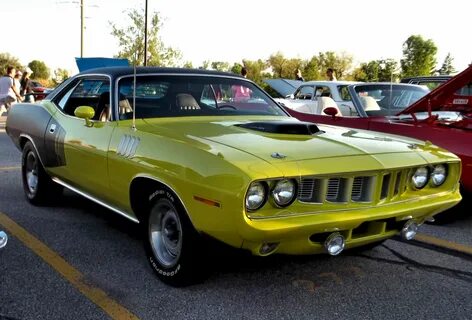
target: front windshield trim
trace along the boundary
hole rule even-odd
[[[159,78],[166,78],[166,77],[182,79],[183,78],[194,78],[196,79],[209,78],[225,80],[234,80],[240,83],[248,82],[248,87],[253,87],[257,88],[257,94],[262,100],[266,100],[267,105],[274,109],[277,114],[270,114],[270,116],[276,115],[279,116],[293,118],[290,114],[262,88],[254,82],[248,79],[235,75],[202,74],[198,73],[187,73],[170,72],[166,73],[138,73],[135,75],[137,79],[144,78],[142,77],[150,78],[154,77]],[[118,104],[120,92],[120,82],[126,79],[133,78],[134,76],[132,73],[119,76],[115,79],[114,85],[114,102],[115,100]],[[119,119],[119,112],[118,107],[113,108],[116,119]]]

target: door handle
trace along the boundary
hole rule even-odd
[[[49,129],[49,133],[53,134],[55,132],[56,128],[56,124],[51,124],[51,125]]]

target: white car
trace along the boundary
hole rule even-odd
[[[339,115],[346,116],[359,116],[353,104],[349,93],[348,86],[360,82],[346,81],[310,81],[308,82],[303,82],[297,90],[292,94],[288,95],[283,99],[275,99],[281,104],[286,107],[290,108],[299,112],[314,114],[321,114],[322,111],[328,107],[332,107],[338,109]]]

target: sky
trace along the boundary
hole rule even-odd
[[[418,34],[427,39],[432,39],[438,48],[437,59],[439,67],[448,53],[454,58],[453,64],[457,71],[465,69],[472,60],[472,44],[470,32],[472,0],[427,1],[403,0],[334,0],[329,1],[305,0],[278,1],[254,0],[229,1],[225,0],[148,0],[148,12],[158,11],[164,20],[161,35],[165,45],[178,49],[183,53],[183,61],[191,61],[196,68],[205,60],[235,62],[241,63],[243,59],[267,59],[270,55],[280,51],[288,58],[308,59],[324,51],[346,52],[354,57],[354,65],[372,60],[392,58],[398,60],[402,57],[402,45],[410,35]],[[74,74],[78,72],[74,58],[80,56],[80,0],[0,0],[0,52],[7,52],[18,58],[24,66],[34,59],[43,61],[52,69],[63,68]],[[119,52],[118,42],[111,34],[110,22],[123,26],[128,25],[125,10],[144,8],[145,0],[83,0],[85,21],[84,44],[84,57],[112,57]]]

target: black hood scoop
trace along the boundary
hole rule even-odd
[[[280,121],[279,121],[269,121],[265,122],[252,122],[241,124],[235,125],[247,129],[264,132],[270,133],[283,134],[308,135],[312,135],[320,132],[319,128],[315,124],[307,122]]]

